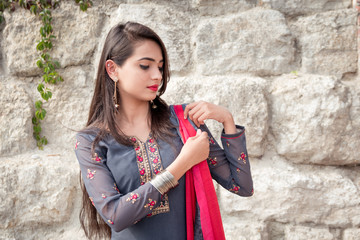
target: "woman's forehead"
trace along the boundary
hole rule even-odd
[[[138,43],[134,46],[134,52],[131,58],[132,58],[138,61],[139,60],[148,60],[152,59],[156,62],[162,62],[163,60],[162,52],[160,46],[155,42],[151,40],[145,40]]]

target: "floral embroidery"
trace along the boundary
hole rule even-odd
[[[75,145],[75,149],[76,151],[80,143],[77,139]]]
[[[240,187],[236,185],[233,184],[233,187],[230,189],[229,189],[231,192],[238,193],[238,192],[240,189]]]
[[[209,159],[209,164],[215,166],[217,164],[217,160],[215,156],[215,158],[210,158],[209,156],[208,161]]]
[[[90,197],[89,198],[93,206],[95,206],[94,201],[93,203],[93,199],[94,198]]]
[[[133,205],[139,197],[139,194],[135,193],[136,194],[132,193],[131,193],[129,198],[126,199],[126,201],[131,201],[132,203]]]
[[[243,151],[238,159],[239,161],[242,160],[245,165],[246,163],[246,155]]]
[[[112,224],[113,226],[114,222],[113,221],[109,220],[108,219],[108,223]]]
[[[102,194],[102,198],[105,199],[106,197],[106,195],[104,194]]]
[[[240,172],[240,168],[237,168],[236,171],[239,172]]]
[[[115,182],[113,188],[113,189],[117,191],[119,194],[120,192]]]
[[[251,195],[255,194],[254,193],[254,189],[252,189]]]
[[[214,137],[209,137],[209,143],[214,144],[215,144],[215,142],[213,138]]]
[[[136,138],[131,138],[134,139],[135,139],[135,146],[134,148],[136,153],[137,163],[139,171],[140,177],[140,184],[143,185],[147,182],[151,180],[150,166],[148,161],[146,152],[145,148],[144,143],[141,142],[136,140]]]
[[[230,144],[227,140],[226,143],[227,147],[231,146],[230,145]]]
[[[93,179],[96,172],[96,170],[92,171],[89,169],[86,171],[88,172],[87,177],[89,179]]]
[[[131,141],[135,143],[136,142],[136,138],[132,137],[134,138],[131,138]]]
[[[148,182],[156,175],[160,173],[163,169],[161,158],[156,140],[150,135],[147,141],[143,142],[139,141],[134,137],[132,141],[136,140],[135,141],[134,147],[136,154],[137,163],[139,171],[140,179],[140,185],[143,185]],[[164,194],[160,202],[159,207],[154,208],[150,216],[152,216],[160,213],[169,212],[170,210],[169,206],[169,202],[167,194]]]
[[[143,207],[145,208],[149,208],[149,210],[152,210],[156,203],[156,201],[151,199],[149,199],[149,203],[148,203]]]
[[[101,162],[101,157],[99,157],[97,153],[95,153],[93,158],[91,159],[97,162]]]

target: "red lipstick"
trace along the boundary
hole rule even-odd
[[[158,85],[154,85],[147,87],[147,88],[153,91],[157,91],[158,89]]]

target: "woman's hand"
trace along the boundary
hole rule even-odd
[[[203,132],[198,128],[196,136],[188,138],[182,149],[180,153],[173,163],[166,170],[170,171],[177,180],[181,178],[181,176],[185,174],[185,172],[191,168],[195,165],[201,162],[207,158],[209,154],[209,143],[208,136],[207,132]]]
[[[225,108],[208,102],[201,101],[199,102],[194,102],[187,105],[184,111],[184,116],[185,118],[189,117],[195,124],[198,128],[199,126],[204,124],[205,119],[212,119],[217,121],[223,124],[224,128],[226,134],[232,134],[236,133],[236,129],[232,114]]]

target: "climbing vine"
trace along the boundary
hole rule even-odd
[[[33,127],[33,133],[35,140],[36,138],[38,148],[41,149],[48,143],[47,137],[41,135],[42,128],[41,127],[41,122],[45,117],[47,113],[43,106],[44,101],[47,101],[52,98],[52,93],[49,85],[55,85],[58,83],[63,81],[63,79],[56,70],[56,69],[60,68],[60,63],[52,58],[50,54],[51,50],[53,47],[53,41],[56,37],[53,32],[51,11],[60,6],[60,0],[0,0],[0,25],[4,22],[3,12],[8,9],[12,12],[19,6],[30,11],[31,13],[39,16],[42,22],[42,25],[39,31],[41,40],[36,43],[36,49],[40,54],[39,58],[36,62],[37,67],[41,69],[43,73],[42,77],[39,82],[37,89],[42,99],[35,102],[35,112],[32,119]],[[89,0],[74,0],[79,6],[82,11],[85,11],[94,4]]]

